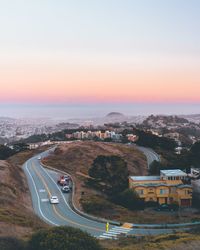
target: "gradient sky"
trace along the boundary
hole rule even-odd
[[[200,0],[83,0],[17,0],[0,1],[0,103],[50,103],[104,103],[109,102],[128,103],[133,102],[200,103]]]

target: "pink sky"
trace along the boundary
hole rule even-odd
[[[123,1],[117,0],[86,1],[81,0],[71,1],[21,1],[11,0],[2,2],[0,10],[0,21],[1,25],[0,40],[0,103],[27,102],[52,102],[56,103],[71,102],[119,102],[183,102],[187,103],[200,102],[200,34],[199,30],[200,22],[200,1],[194,0],[187,1],[179,0],[164,1],[134,0]]]
[[[164,69],[157,66],[148,70],[148,68],[136,67],[130,65],[126,69],[120,65],[116,66],[111,64],[106,66],[98,65],[93,66],[83,65],[79,64],[75,65],[67,65],[60,67],[57,65],[41,65],[37,66],[31,65],[27,66],[21,65],[9,67],[5,66],[0,72],[1,85],[0,98],[0,102],[76,102],[87,101],[92,102],[96,101],[109,102],[163,102],[200,102],[200,79],[199,72],[191,67],[175,68],[168,68]]]

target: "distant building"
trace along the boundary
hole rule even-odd
[[[120,141],[120,140],[122,136],[121,134],[117,134],[115,131],[111,131],[107,130],[104,132],[99,131],[101,130],[94,131],[90,131],[90,130],[85,132],[83,131],[77,131],[71,134],[65,134],[66,139],[76,139],[80,140],[85,139],[93,139],[97,137],[98,138],[102,140],[107,139],[111,139],[115,141]]]
[[[134,189],[138,193],[139,197],[145,201],[154,201],[160,204],[172,204],[176,203],[180,206],[192,206],[192,186],[186,183],[187,177],[186,173],[179,169],[172,170],[160,170],[160,176],[129,176],[129,188]]]
[[[33,149],[37,149],[40,145],[37,143],[30,143],[29,142],[28,147],[30,150]]]
[[[138,140],[138,136],[133,134],[128,134],[126,136],[127,138],[130,142],[134,142]]]

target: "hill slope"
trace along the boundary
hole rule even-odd
[[[145,156],[140,152],[136,149],[125,145],[113,143],[109,143],[86,141],[88,142],[75,142],[64,145],[61,145],[56,149],[54,154],[43,160],[44,164],[46,164],[55,168],[66,171],[72,175],[76,184],[76,197],[76,204],[79,209],[83,209],[89,213],[93,213],[93,211],[89,211],[85,208],[89,206],[91,207],[94,204],[98,205],[99,211],[95,210],[97,212],[96,215],[100,216],[114,219],[114,217],[118,219],[125,214],[128,215],[127,211],[116,205],[110,203],[105,195],[87,185],[88,175],[88,171],[92,164],[94,159],[99,155],[117,155],[122,157],[127,162],[129,173],[132,175],[147,175],[147,164]],[[114,207],[116,210],[116,216],[114,213]]]
[[[24,173],[21,166],[24,161],[30,157],[33,153],[28,151],[26,152],[20,153],[12,157],[7,161],[0,161],[0,205],[1,203],[0,212],[0,236],[9,236],[23,238],[28,236],[34,231],[42,227],[47,227],[34,213],[32,207],[31,199],[28,187]]]

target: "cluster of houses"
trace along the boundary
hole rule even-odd
[[[114,141],[120,141],[122,138],[122,134],[118,133],[117,133],[114,131],[108,131],[110,130],[103,131],[97,130],[99,131],[77,131],[73,133],[65,135],[67,139],[76,139],[80,140],[89,139],[93,139],[97,138],[101,140],[110,139],[112,139]],[[136,135],[132,134],[128,134],[127,137],[129,141],[136,141],[137,137]]]

